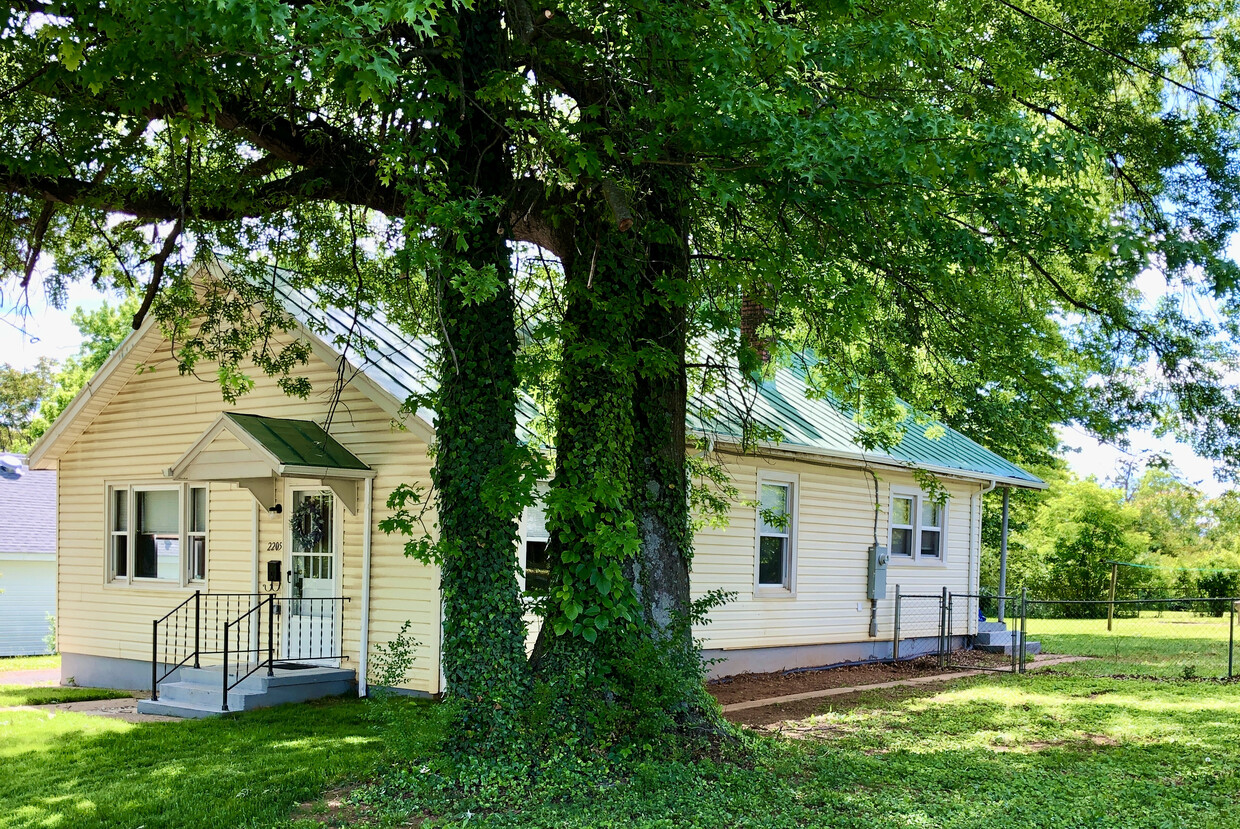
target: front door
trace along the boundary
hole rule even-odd
[[[340,653],[340,609],[339,591],[338,520],[334,496],[330,491],[316,488],[291,488],[289,499],[287,585],[283,611],[282,657],[286,662],[338,666]]]

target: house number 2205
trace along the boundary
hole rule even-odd
[[[267,549],[269,552],[274,551],[282,551],[282,542],[278,541],[273,541],[268,543]]]

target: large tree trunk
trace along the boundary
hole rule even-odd
[[[453,229],[466,240],[463,253],[452,243],[437,277],[442,331],[436,462],[433,470],[442,549],[443,663],[448,695],[462,701],[464,722],[454,738],[474,751],[500,750],[513,744],[517,717],[528,682],[523,615],[515,569],[516,514],[493,505],[508,502],[488,490],[515,479],[516,437],[516,340],[509,251],[503,234],[496,234],[496,217],[483,215],[479,221]],[[473,102],[499,62],[502,30],[499,4],[483,3],[457,14],[463,58],[462,94],[472,101],[462,107],[455,145],[443,147],[453,198],[506,196],[511,167],[499,126]],[[476,270],[495,269],[500,284],[495,294],[482,301],[469,301],[453,283],[452,259]]]

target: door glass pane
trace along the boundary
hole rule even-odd
[[[139,490],[134,493],[136,518],[135,577],[176,581],[179,577],[180,545],[178,512],[179,500],[177,490],[163,490],[145,491]]]
[[[762,484],[760,497],[761,509],[760,513],[762,534],[787,534],[789,530],[787,522],[789,486],[785,484]],[[777,523],[772,523],[768,520],[768,516],[772,518],[780,515],[784,518]]]
[[[289,587],[290,597],[295,600],[289,604],[292,616],[319,617],[330,616],[334,611],[334,604],[330,600],[334,594],[334,496],[328,491],[295,491],[293,495],[294,508],[291,519],[292,553],[290,562],[293,573]]]
[[[787,538],[772,536],[763,536],[760,540],[759,571],[758,578],[760,585],[774,585],[781,586],[785,584],[785,566],[787,543]]]

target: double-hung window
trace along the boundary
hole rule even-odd
[[[523,517],[522,550],[522,569],[525,593],[537,597],[546,595],[549,589],[549,564],[547,548],[549,541],[549,534],[545,524],[544,501],[548,491],[547,485],[539,484],[536,492],[537,502],[525,508]]]
[[[921,492],[894,492],[891,498],[889,551],[893,557],[914,560],[941,561],[943,557],[944,541],[945,507]]]
[[[759,476],[758,487],[756,558],[756,594],[793,595],[795,588],[797,478],[793,475],[765,473]]]
[[[129,583],[145,582],[177,586],[206,580],[207,567],[207,490],[205,486],[152,484],[144,485],[110,486],[108,490],[108,577],[110,582]]]

